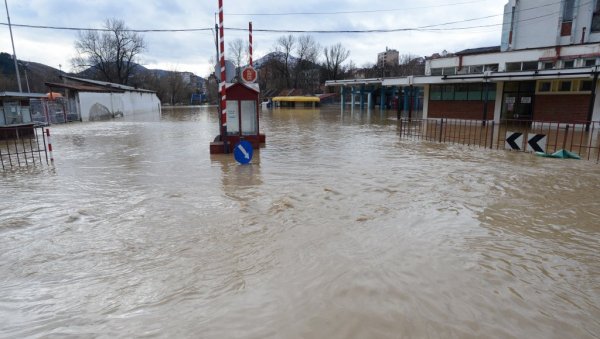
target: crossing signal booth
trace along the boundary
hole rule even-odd
[[[259,133],[259,98],[260,90],[258,84],[252,83],[226,83],[226,93],[227,131],[226,135],[221,134],[215,138],[215,141],[210,144],[210,154],[228,153],[233,152],[233,147],[243,139],[251,143],[254,149],[264,146],[266,139],[265,135]]]

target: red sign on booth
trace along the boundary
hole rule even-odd
[[[255,82],[257,77],[257,73],[255,69],[254,68],[250,66],[251,67],[246,67],[242,72],[242,79],[246,82]]]

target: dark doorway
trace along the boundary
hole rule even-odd
[[[506,120],[533,120],[533,110],[536,81],[522,81],[520,82],[506,82],[504,85],[502,105],[501,119]]]

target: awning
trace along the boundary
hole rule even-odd
[[[304,96],[280,96],[272,98],[272,101],[277,102],[320,102],[320,100],[318,97]]]

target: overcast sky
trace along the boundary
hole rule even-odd
[[[503,7],[507,0],[395,0],[334,0],[330,1],[302,0],[224,0],[226,53],[229,41],[240,38],[247,42],[248,31],[233,31],[226,28],[247,29],[249,20],[253,22],[254,60],[272,51],[277,38],[290,33],[278,32],[262,32],[258,30],[301,30],[308,31],[389,30],[430,26],[431,31],[412,30],[380,33],[294,33],[312,35],[321,46],[330,46],[339,42],[351,52],[349,60],[359,67],[376,62],[377,53],[389,48],[398,50],[402,54],[426,56],[446,50],[452,52],[470,48],[499,45],[500,39]],[[219,0],[104,0],[100,1],[78,0],[6,0],[12,25],[23,25],[86,28],[102,28],[107,18],[121,19],[130,29],[214,29]],[[141,57],[141,63],[146,67],[191,72],[204,77],[210,72],[215,53],[213,31],[142,33],[148,47]],[[17,57],[21,60],[43,63],[67,71],[71,70],[70,59],[75,56],[74,43],[78,36],[77,31],[29,28],[12,26]],[[0,44],[0,51],[12,54],[6,11],[3,4],[0,16]]]

